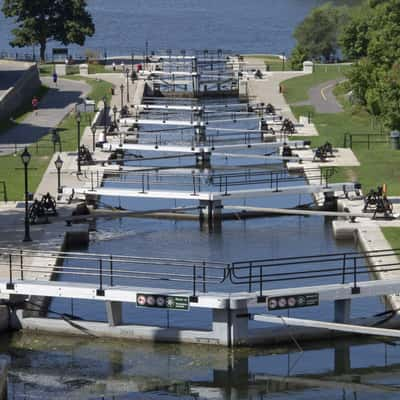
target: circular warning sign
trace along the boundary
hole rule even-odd
[[[164,296],[158,296],[156,299],[156,303],[157,307],[165,307],[166,301]]]
[[[141,306],[144,306],[146,303],[146,297],[143,295],[138,295],[137,298],[137,304]]]
[[[296,305],[296,298],[294,297],[289,297],[287,301],[289,307],[295,307]]]
[[[278,304],[276,299],[273,298],[268,301],[268,305],[269,309],[276,309]]]
[[[155,297],[150,295],[148,296],[147,297],[147,305],[152,306],[154,306],[156,301]]]
[[[283,297],[278,300],[278,304],[280,308],[283,308],[287,306],[287,299]]]

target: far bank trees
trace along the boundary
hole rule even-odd
[[[10,44],[15,47],[23,47],[33,45],[39,45],[40,49],[40,60],[45,61],[46,44],[50,40],[54,40],[66,45],[73,43],[80,45],[84,44],[86,37],[94,35],[95,29],[91,16],[86,9],[87,5],[85,0],[4,0],[2,10],[6,17],[13,18],[17,26],[12,32],[14,37]]]

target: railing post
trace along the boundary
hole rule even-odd
[[[258,297],[257,301],[258,303],[265,302],[266,298],[267,297],[263,296],[263,276],[262,265],[260,265],[259,268],[259,286],[260,294]]]
[[[20,276],[21,280],[24,280],[23,262],[23,252],[24,251],[20,250]]]
[[[196,195],[196,188],[195,177],[193,174],[192,177],[193,191],[192,195]]]
[[[346,268],[346,252],[343,257],[342,274],[342,284],[345,284],[345,280]]]
[[[228,177],[226,174],[225,179],[225,194],[227,197],[228,193]]]
[[[191,297],[190,295],[189,301],[192,302],[198,302],[198,299],[196,293],[196,265],[193,265],[193,275],[192,290],[193,292]]]
[[[353,261],[353,271],[354,285],[351,290],[352,294],[359,294],[360,292],[360,287],[357,287],[357,260],[356,256],[354,256]]]
[[[203,283],[203,293],[206,293],[206,264],[203,260],[203,277],[202,275]]]
[[[13,255],[9,254],[9,281],[6,285],[6,289],[10,290],[14,290],[14,284],[12,280],[12,256]]]
[[[249,271],[249,285],[248,292],[251,293],[252,289],[252,262],[250,262],[249,265],[250,270]]]
[[[144,174],[142,174],[142,193],[145,193],[145,183]]]
[[[99,287],[96,291],[96,296],[104,296],[105,294],[103,287],[103,271],[102,264],[102,260],[100,257],[99,262]]]
[[[113,258],[111,254],[110,257],[110,286],[113,286]]]

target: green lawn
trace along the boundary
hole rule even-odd
[[[366,144],[353,144],[353,150],[361,164],[361,167],[339,168],[333,180],[338,182],[343,181],[357,181],[361,183],[365,192],[384,183],[388,186],[388,195],[400,195],[400,170],[398,166],[400,162],[400,151],[392,150],[389,143],[382,144],[372,144],[369,150]],[[312,118],[321,136],[312,138],[312,146],[316,147],[328,141],[336,147],[343,147],[345,132],[356,134],[361,133],[377,134],[376,139],[386,139],[385,133],[380,135],[381,128],[365,110],[352,108],[343,95],[347,90],[344,85],[335,92],[344,106],[344,111],[337,114],[317,114],[312,106],[291,106],[292,110],[296,116],[312,113]],[[308,76],[291,79],[283,83],[287,89],[285,96],[290,103],[307,99],[307,93],[310,87],[330,79],[341,79],[343,70],[339,71],[339,67],[328,69],[327,72],[319,66],[315,77]]]
[[[282,83],[285,99],[290,104],[302,101],[308,100],[308,90],[312,87],[330,80],[343,80],[345,71],[349,69],[348,65],[333,64],[331,65],[320,65],[316,64],[314,67],[314,73],[296,78],[290,79]]]
[[[54,68],[53,63],[47,63],[45,64],[40,64],[38,65],[39,71],[41,76],[50,76],[53,74]],[[111,72],[110,70],[106,70],[104,65],[100,64],[89,63],[89,74],[100,73]],[[69,67],[68,71],[68,75],[80,74],[79,73],[79,65],[73,65]]]
[[[388,241],[393,249],[400,249],[400,228],[392,227],[382,227],[381,229],[385,237]]]
[[[19,200],[23,199],[23,176],[22,163],[20,157],[21,151],[16,155],[0,156],[0,182],[5,181],[9,200]],[[41,138],[38,142],[29,147],[29,151],[32,155],[29,174],[29,188],[30,192],[34,192],[39,184],[53,154],[53,145],[51,141],[51,134],[47,134]],[[58,127],[62,143],[62,151],[74,151],[77,147],[77,127],[74,115],[70,114],[62,122]],[[110,100],[110,90],[111,84],[103,81],[97,81],[93,79],[84,79],[93,87],[88,97],[92,98],[96,103],[102,99],[105,94],[108,100]],[[81,121],[81,135],[85,127],[89,125],[92,115],[84,115]],[[3,200],[2,187],[0,183],[0,200]]]
[[[285,61],[285,63],[277,56],[265,54],[244,54],[245,59],[247,57],[255,59],[264,61],[265,67],[269,66],[269,70],[272,71],[282,71],[284,67],[285,69],[286,70],[290,70],[290,64],[288,60]]]

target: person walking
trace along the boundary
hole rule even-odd
[[[31,101],[33,111],[35,114],[36,116],[38,113],[38,107],[39,101],[35,95],[32,99],[32,103]]]
[[[56,86],[57,86],[58,76],[56,72],[54,70],[53,75],[53,82],[55,85]]]

